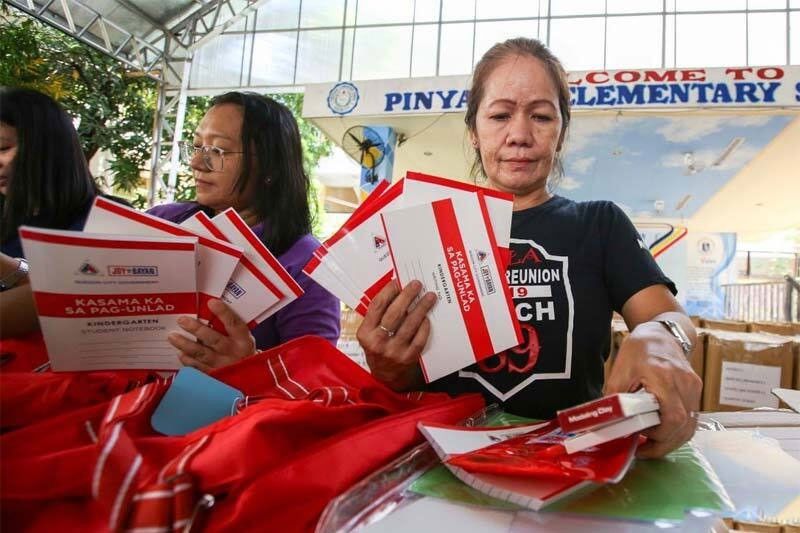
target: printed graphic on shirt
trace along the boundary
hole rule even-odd
[[[506,275],[511,290],[517,318],[521,324],[524,340],[520,345],[484,360],[459,372],[459,377],[474,379],[500,400],[505,401],[527,387],[534,387],[537,380],[570,379],[573,341],[574,301],[569,278],[569,257],[549,254],[543,247],[530,240],[510,239],[511,260]]]

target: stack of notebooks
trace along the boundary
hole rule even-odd
[[[638,432],[660,424],[657,400],[651,393],[639,392],[614,394],[559,412],[555,420],[536,424],[500,427],[465,427],[420,423],[419,428],[449,470],[464,483],[495,498],[537,510],[578,492],[583,492],[604,483],[617,483],[623,478],[633,462],[636,450],[643,439]]]
[[[112,369],[145,369],[174,370],[180,366],[175,349],[166,340],[170,332],[183,330],[176,324],[179,316],[196,317],[220,331],[225,330],[207,308],[208,299],[221,298],[252,328],[301,295],[301,288],[232,208],[211,218],[201,212],[178,225],[98,197],[93,204],[83,232],[64,231],[22,227],[20,233],[25,253],[31,264],[30,280],[42,330],[53,371],[68,371]]]
[[[416,279],[423,283],[423,292],[431,291],[437,294],[438,302],[429,316],[432,325],[430,338],[420,360],[425,380],[430,382],[523,342],[505,275],[508,260],[513,199],[512,195],[438,177],[409,172],[405,178],[390,186],[383,181],[339,230],[319,247],[303,271],[350,307],[363,315],[376,294],[394,277],[401,287]]]

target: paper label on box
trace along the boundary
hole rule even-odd
[[[719,404],[749,408],[758,407],[770,407],[777,408],[779,404],[778,399],[771,394],[772,389],[780,386],[781,374],[781,367],[724,361],[722,363]]]

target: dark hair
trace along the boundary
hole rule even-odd
[[[71,118],[52,98],[30,89],[0,87],[0,122],[16,129],[18,140],[14,174],[9,184],[6,196],[2,198],[0,206],[0,240],[4,241],[15,236],[20,225],[27,224],[41,227],[61,229],[67,228],[74,221],[76,214],[85,211],[91,201],[99,192],[90,172]]]
[[[295,118],[287,107],[271,98],[254,93],[230,92],[213,98],[212,105],[235,104],[243,108],[242,144],[243,156],[242,170],[235,186],[240,194],[245,191],[252,180],[258,180],[253,197],[248,206],[253,209],[264,223],[262,240],[274,255],[280,255],[294,244],[297,239],[311,231],[311,213],[309,205],[309,179],[303,168],[303,154],[299,129]]]
[[[565,140],[571,117],[570,102],[570,95],[566,72],[559,59],[542,43],[535,39],[519,37],[495,44],[479,60],[474,69],[465,118],[465,123],[469,131],[474,133],[476,129],[476,118],[479,105],[484,96],[486,79],[500,62],[511,56],[530,56],[541,61],[549,75],[558,93],[559,108],[562,120],[561,138]],[[484,172],[479,149],[475,148],[475,158],[471,170],[471,175],[475,178]],[[557,177],[563,176],[563,165],[560,157],[557,153],[554,165]]]

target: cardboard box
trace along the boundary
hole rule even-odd
[[[340,337],[347,339],[355,339],[357,331],[363,319],[361,315],[348,307],[343,306],[341,313],[340,324],[341,328]]]
[[[759,533],[782,533],[782,526],[778,524],[773,524],[757,522],[743,521],[736,521],[734,529],[736,531]]]
[[[794,361],[795,369],[793,381],[793,388],[800,391],[800,335],[798,335],[793,342]]]
[[[795,324],[787,322],[755,322],[751,324],[750,331],[756,332],[769,333],[791,336],[796,335],[795,331],[796,329]]]
[[[367,371],[370,371],[366,361],[365,353],[357,340],[356,335],[358,329],[364,318],[349,307],[343,306],[342,308],[340,322],[341,332],[336,346],[338,350],[345,354]]]
[[[747,332],[749,327],[747,322],[731,320],[721,320],[703,319],[703,327],[707,329],[741,332]]]
[[[700,378],[703,379],[705,374],[706,342],[709,333],[703,329],[697,329],[697,339],[692,352],[689,357],[691,366]]]
[[[695,327],[696,328],[703,327],[704,323],[704,321],[702,317],[696,315],[692,315],[689,317]]]
[[[692,368],[699,377],[703,380],[704,387],[705,389],[705,381],[704,377],[705,373],[706,345],[708,336],[706,330],[697,330],[697,339],[692,352],[689,357]],[[702,392],[701,397],[696,405],[692,406],[692,410],[696,411],[700,411],[702,406]]]
[[[604,366],[604,372],[605,380],[607,380],[614,363],[619,348],[622,343],[629,334],[627,327],[622,321],[621,325],[615,321],[612,321],[611,332],[611,343],[609,356],[606,360]]]
[[[709,331],[706,343],[706,352],[704,374],[703,411],[743,410],[758,407],[778,407],[778,399],[770,392],[773,387],[790,387],[794,370],[794,357],[792,343],[789,339],[767,334],[718,331]]]
[[[791,389],[792,388],[800,391],[800,335],[781,335],[769,333],[765,333],[763,334],[773,336],[782,340],[788,340],[792,345],[794,364],[794,369]]]

